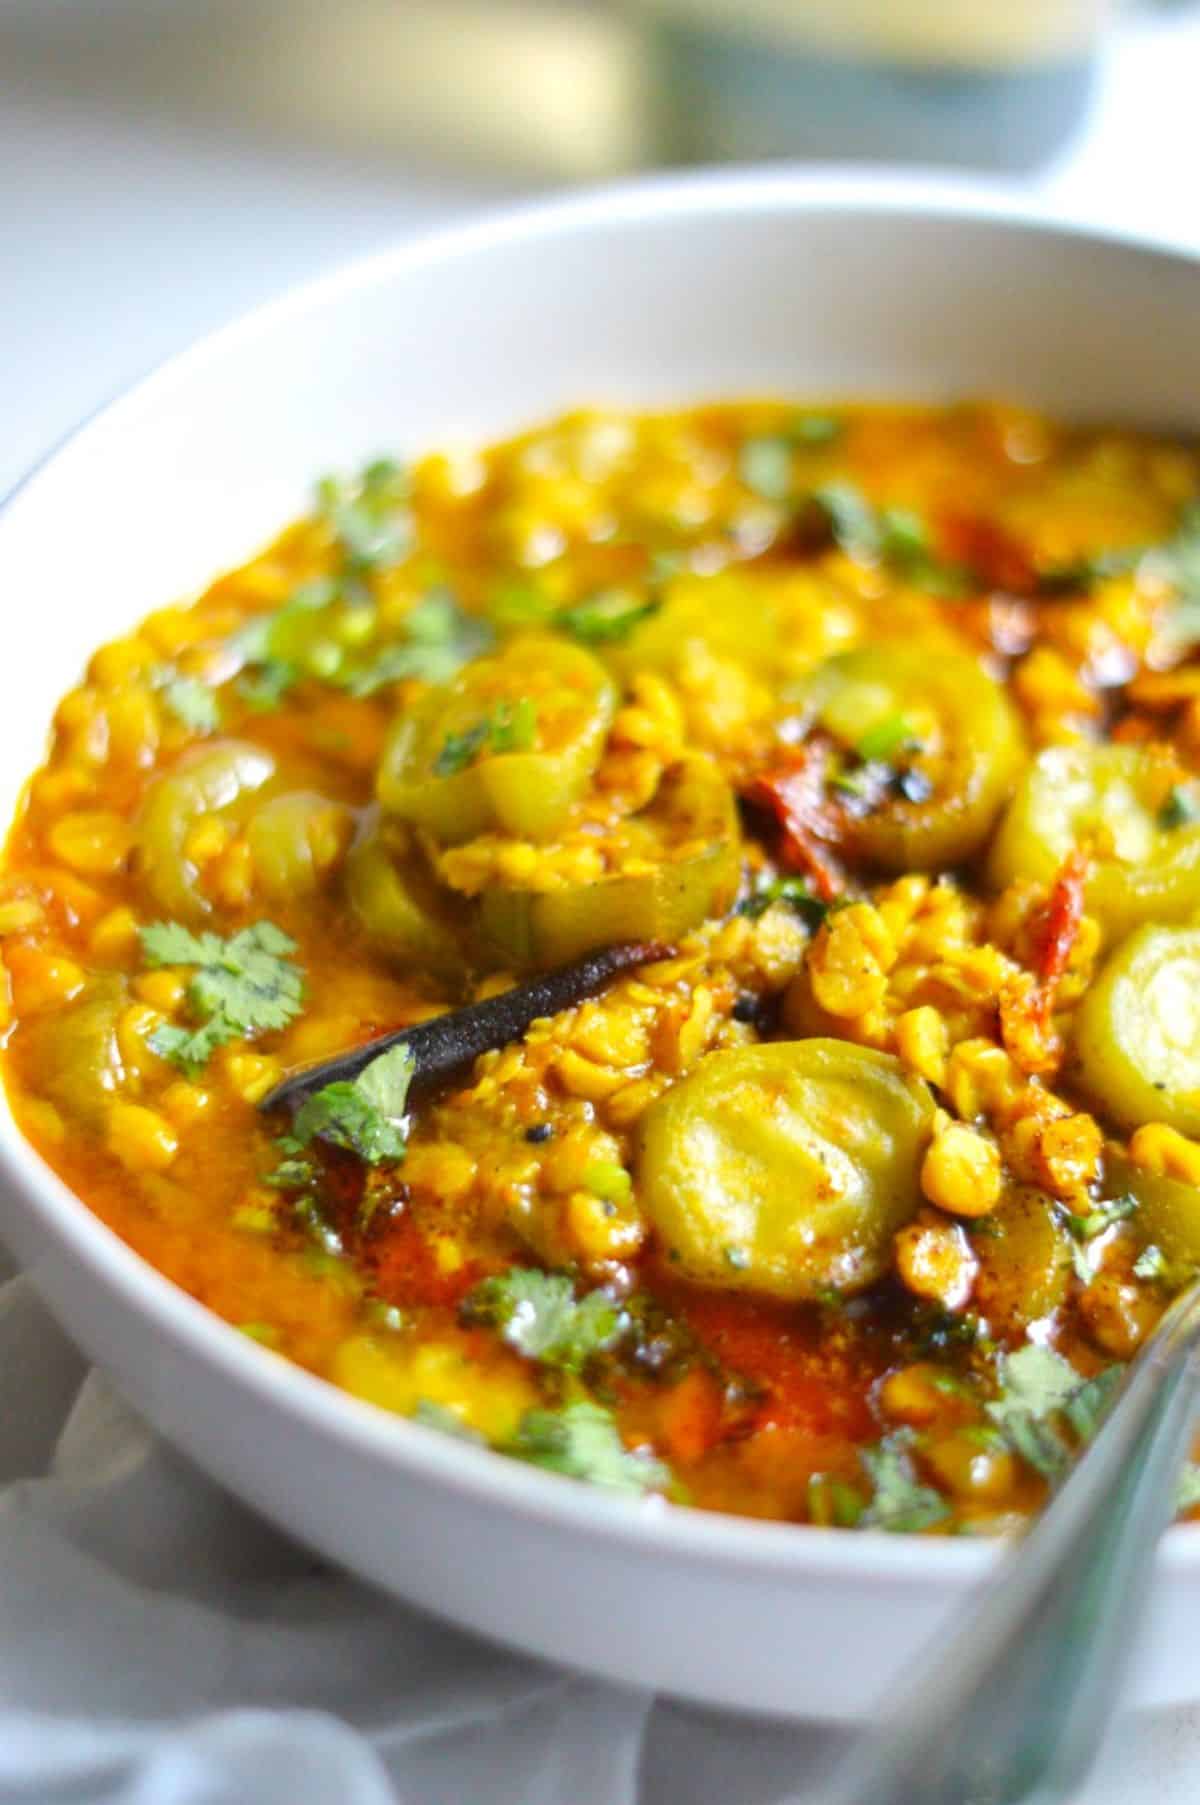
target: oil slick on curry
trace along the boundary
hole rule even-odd
[[[1031,1510],[1099,1421],[1121,1369],[1200,1260],[1200,539],[1200,459],[1192,448],[1119,432],[1070,430],[1010,407],[812,409],[750,402],[663,416],[579,413],[488,451],[446,453],[320,483],[311,513],[191,606],[167,606],[96,655],[56,713],[51,748],[12,831],[0,892],[8,1089],[24,1132],[91,1208],[161,1271],[258,1341],[376,1404],[569,1476],[716,1509],[820,1524],[948,1533],[997,1531]],[[280,1112],[256,1107],[289,1070],[444,1017],[448,1031],[484,1021],[496,1044],[436,1085],[403,1044]],[[598,977],[547,1018],[524,988],[576,962]],[[505,994],[512,1008],[455,1017]]]

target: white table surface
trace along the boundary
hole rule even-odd
[[[86,8],[47,0],[61,36],[45,32],[44,16],[27,42],[13,34],[14,0],[0,2],[0,494],[75,422],[173,349],[295,281],[479,204],[536,185],[530,176],[419,171],[394,157],[298,146],[287,135],[258,138],[154,102],[134,81],[81,84],[60,79],[70,15]],[[1128,23],[1106,57],[1087,127],[1033,183],[1040,192],[1084,218],[1140,227],[1175,240],[1200,244],[1196,173],[1200,166],[1200,10],[1176,5]],[[640,1745],[643,1805],[684,1805],[678,1776],[703,1771],[723,1805],[780,1799],[795,1772],[790,1732],[766,1728],[753,1735],[713,1714],[660,1706],[646,1719]],[[1200,1795],[1200,1710],[1123,1724],[1082,1805],[1192,1805]],[[403,1796],[413,1805],[444,1796],[432,1766],[414,1769]],[[459,1805],[511,1796],[503,1775],[504,1739],[496,1745],[494,1777]],[[605,1708],[598,1688],[593,1706],[564,1719],[564,1733],[585,1742]],[[592,1805],[583,1781],[567,1796],[551,1783],[537,1797],[553,1805]],[[11,1790],[0,1764],[0,1802],[37,1799],[36,1791]],[[562,1774],[577,1771],[563,1754]]]

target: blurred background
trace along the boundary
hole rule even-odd
[[[3,259],[0,287],[0,493],[73,422],[168,352],[301,277],[492,200],[654,167],[739,159],[790,158],[938,169],[989,181],[1016,181],[1083,216],[1200,244],[1195,172],[1200,165],[1200,0],[645,0],[0,0],[0,195]]]

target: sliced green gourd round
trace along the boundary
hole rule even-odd
[[[475,660],[448,683],[431,690],[397,722],[386,746],[378,780],[378,795],[385,812],[425,829],[442,844],[457,844],[493,830],[540,842],[553,837],[584,790],[601,757],[616,705],[616,688],[602,665],[586,650],[546,635],[529,635],[515,640],[494,656]]]
[[[1077,1010],[1074,1025],[1074,1047],[1081,1083],[1112,1121],[1128,1129],[1152,1122],[1163,1122],[1190,1136],[1200,1135],[1200,927],[1148,926],[1137,930],[1111,954]]]
[[[882,1276],[890,1265],[893,1233],[915,1213],[920,1201],[919,1173],[935,1110],[930,1091],[888,1055],[831,1038],[717,1051],[650,1107],[640,1124],[639,1200],[674,1270],[700,1285],[799,1299],[860,1290]]]
[[[1005,692],[973,656],[951,649],[895,643],[864,646],[835,656],[821,665],[799,694],[811,724],[832,735],[859,764],[847,771],[838,792],[847,818],[845,841],[851,855],[883,871],[931,870],[968,861],[981,848],[1009,794],[1025,757],[1021,722]]]
[[[1086,910],[1098,919],[1110,943],[1147,921],[1179,921],[1200,909],[1200,824],[1163,805],[1170,790],[1160,754],[1135,745],[1048,747],[1031,765],[999,827],[990,857],[990,877],[997,888],[1024,877],[1049,885],[1069,853],[1081,846],[1089,852],[1091,863],[1085,891]]]
[[[211,913],[212,905],[196,886],[200,869],[189,855],[188,841],[193,829],[201,819],[217,815],[240,827],[254,806],[254,799],[275,776],[275,761],[268,753],[248,742],[229,740],[203,745],[184,754],[175,765],[149,785],[137,829],[141,873],[155,904],[173,919],[190,923]]]
[[[1134,1198],[1137,1207],[1131,1220],[1145,1246],[1156,1246],[1166,1259],[1168,1271],[1181,1277],[1192,1267],[1200,1268],[1200,1188],[1179,1179],[1145,1171],[1119,1153],[1108,1161],[1106,1190],[1116,1196],[1125,1195]]]
[[[691,755],[668,769],[651,804],[628,824],[626,855],[612,874],[590,882],[540,890],[496,886],[484,892],[478,908],[482,938],[505,962],[519,968],[553,966],[597,948],[628,940],[670,943],[709,917],[723,915],[732,904],[740,882],[741,860],[735,803],[728,784],[710,759]]]
[[[462,978],[467,968],[463,912],[434,878],[410,831],[403,824],[383,821],[373,810],[348,857],[345,870],[345,893],[373,949],[410,971],[451,979]]]
[[[1016,1186],[1007,1193],[995,1210],[973,1225],[972,1244],[979,1266],[972,1302],[995,1333],[1017,1333],[1032,1322],[1051,1314],[1065,1301],[1073,1274],[1072,1239],[1061,1214],[1047,1195],[1031,1186]]]

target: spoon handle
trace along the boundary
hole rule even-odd
[[[1098,1436],[1021,1543],[964,1611],[961,1626],[928,1652],[917,1680],[812,1796],[823,1805],[1055,1805],[1078,1788],[1092,1763],[1118,1697],[1148,1593],[1158,1539],[1173,1515],[1173,1490],[1188,1447],[1200,1374],[1200,1285],[1194,1285],[1173,1304],[1133,1365]]]

